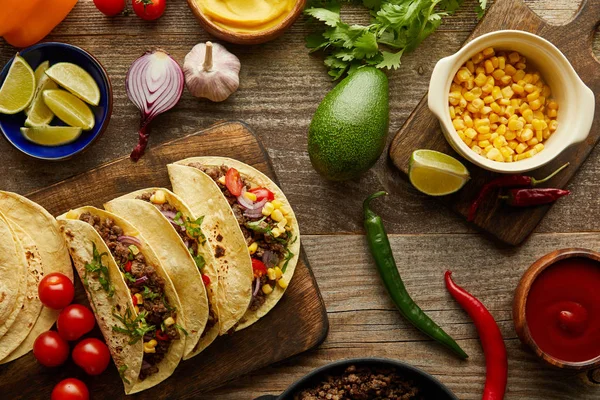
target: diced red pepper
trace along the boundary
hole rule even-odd
[[[161,331],[162,330],[157,330],[155,335],[156,339],[160,340],[161,341],[167,341],[169,340],[169,336]]]
[[[255,194],[257,198],[256,202],[257,201],[261,201],[266,198],[269,202],[275,199],[274,193],[269,190],[269,189],[261,187],[258,188],[250,189],[249,192]]]
[[[209,286],[211,282],[210,277],[208,275],[202,274],[202,279],[205,286]]]
[[[138,305],[138,301],[136,296],[134,295],[132,295],[132,297],[133,305],[136,306]]]
[[[127,261],[127,262],[124,266],[125,273],[126,272],[131,272],[132,262],[133,261]]]
[[[254,274],[254,277],[258,278],[266,274],[267,272],[267,268],[265,264],[260,260],[253,258],[252,259],[252,266]]]
[[[229,168],[226,174],[225,179],[226,186],[230,193],[236,197],[241,195],[243,187],[243,184],[239,172],[234,168]]]

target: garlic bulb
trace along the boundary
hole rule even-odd
[[[226,50],[225,47],[217,43],[206,42],[195,45],[190,52],[186,55],[183,68],[185,76],[186,86],[193,96],[201,98],[207,98],[212,101],[217,102],[222,102],[238,89],[239,85],[239,73],[241,66],[239,59],[234,55]]]

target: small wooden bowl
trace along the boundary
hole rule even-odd
[[[277,25],[267,30],[251,33],[242,33],[228,30],[214,23],[207,17],[203,14],[201,8],[197,3],[202,0],[187,0],[189,6],[203,28],[212,35],[220,39],[231,43],[248,45],[264,43],[272,40],[282,35],[299,17],[303,11],[307,0],[297,0],[295,6],[290,12],[286,18]]]
[[[569,248],[567,249],[557,250],[542,257],[532,264],[522,277],[515,292],[513,304],[513,320],[516,331],[521,341],[528,346],[542,359],[550,365],[561,368],[579,370],[585,370],[593,368],[600,367],[600,356],[592,360],[584,362],[570,362],[559,360],[549,355],[540,349],[533,339],[529,330],[526,318],[526,301],[532,285],[536,278],[547,268],[559,261],[568,258],[587,258],[596,261],[600,263],[600,253],[591,250],[580,248]]]

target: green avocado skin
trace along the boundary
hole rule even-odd
[[[308,151],[311,162],[316,171],[329,180],[340,181],[356,178],[373,166],[383,151],[388,133],[389,120],[388,81],[384,72],[372,67],[364,67],[354,72],[343,80],[325,96],[314,115],[308,131]]]

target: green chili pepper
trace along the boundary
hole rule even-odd
[[[389,294],[402,315],[417,328],[452,351],[462,359],[469,357],[456,342],[440,327],[427,316],[408,294],[397,268],[387,234],[380,216],[374,213],[369,207],[371,201],[376,198],[388,194],[382,191],[373,194],[366,199],[363,204],[364,216],[364,223],[368,244],[383,282]]]

